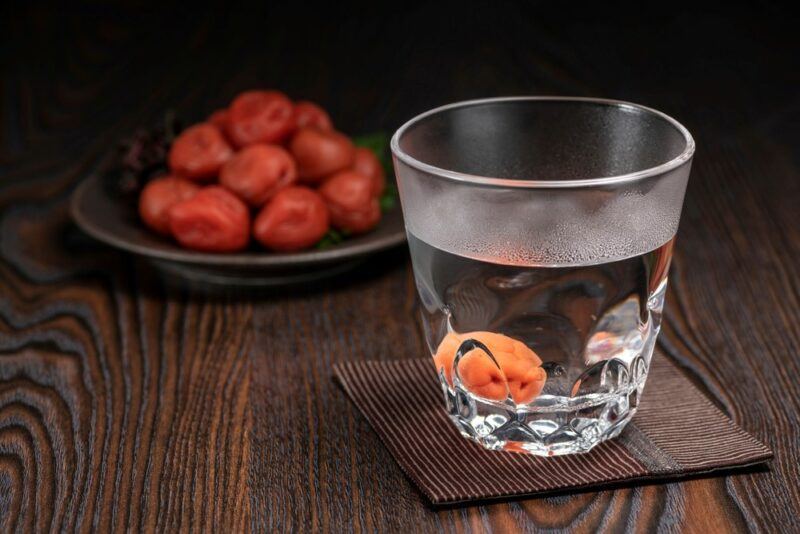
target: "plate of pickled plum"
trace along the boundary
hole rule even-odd
[[[160,269],[189,280],[220,284],[273,286],[313,280],[345,271],[371,254],[398,245],[406,239],[388,154],[388,136],[380,133],[350,137],[336,129],[327,111],[311,101],[294,101],[277,90],[250,90],[237,95],[226,108],[214,111],[203,121],[184,127],[170,111],[154,126],[138,130],[105,156],[95,171],[76,188],[71,199],[71,215],[80,228],[91,236],[110,245],[148,258]]]

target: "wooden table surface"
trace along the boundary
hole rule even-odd
[[[98,2],[63,10],[2,6],[0,181],[0,530],[262,530],[499,532],[543,529],[579,531],[788,531],[796,528],[800,504],[800,227],[800,108],[797,22],[774,6],[701,13],[670,6],[651,14],[607,5],[571,12],[543,3],[406,6],[345,20],[337,3],[330,12],[185,8],[112,8]],[[390,131],[417,112],[458,99],[507,94],[561,94],[614,97],[654,106],[680,119],[694,133],[698,147],[678,239],[660,345],[716,403],[776,453],[770,467],[740,474],[433,511],[408,481],[369,426],[330,379],[334,362],[417,357],[424,353],[411,272],[405,248],[382,255],[328,286],[267,294],[209,296],[165,284],[148,265],[91,240],[70,223],[66,209],[69,194],[116,140],[172,107],[189,117],[223,104],[240,89],[271,86],[324,104],[344,132]]]

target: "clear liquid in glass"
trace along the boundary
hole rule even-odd
[[[659,328],[674,238],[648,253],[605,263],[562,267],[510,264],[496,258],[464,257],[432,246],[409,233],[408,237],[428,345],[434,357],[448,334],[457,334],[463,341],[472,332],[492,332],[521,342],[536,354],[547,377],[536,397],[519,403],[509,394],[505,399],[487,398],[460,380],[456,361],[450,371],[438,370],[448,411],[462,433],[490,449],[523,450],[546,456],[587,451],[602,440],[616,436],[636,411]],[[462,345],[456,358],[460,362],[470,348],[488,359],[485,364],[500,366],[485,350],[489,346]]]

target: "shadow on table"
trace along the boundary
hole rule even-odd
[[[337,273],[318,279],[265,287],[218,283],[196,280],[189,280],[176,274],[159,269],[146,262],[141,262],[144,269],[150,271],[141,289],[145,291],[155,291],[158,285],[164,286],[168,291],[185,293],[191,298],[201,298],[205,300],[228,300],[232,299],[253,300],[266,300],[279,297],[303,297],[329,292],[336,292],[358,286],[366,286],[392,272],[405,268],[409,258],[406,246],[398,246],[393,249],[368,256]]]
[[[575,495],[611,490],[639,488],[686,482],[703,479],[722,478],[737,475],[752,475],[770,472],[769,464],[760,463],[749,466],[735,467],[715,470],[708,472],[689,475],[678,473],[672,475],[652,477],[648,479],[640,478],[635,481],[623,481],[615,483],[607,483],[579,488],[544,492],[531,495],[525,495],[478,500],[460,503],[436,505],[431,503],[419,490],[415,489],[428,508],[436,511],[456,509],[468,507],[543,498],[565,498]]]

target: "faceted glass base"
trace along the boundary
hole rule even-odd
[[[477,442],[488,449],[530,453],[535,455],[548,456],[586,452],[602,441],[617,436],[635,413],[646,377],[646,368],[642,359],[637,357],[632,373],[624,373],[625,382],[617,382],[603,393],[568,397],[542,394],[532,405],[518,406],[511,401],[500,402],[477,397],[457,383],[455,387],[450,387],[444,377],[440,377],[448,413],[462,435]],[[603,366],[606,377],[614,366],[612,362]]]

